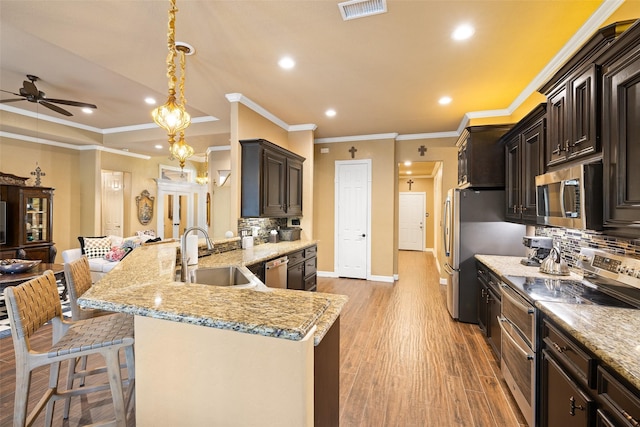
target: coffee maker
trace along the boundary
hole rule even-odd
[[[549,255],[553,246],[553,240],[551,237],[531,236],[523,236],[522,244],[528,248],[527,257],[521,260],[521,264],[529,266],[540,266],[542,261]]]

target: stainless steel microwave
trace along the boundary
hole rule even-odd
[[[579,229],[602,230],[603,224],[603,187],[602,162],[598,162],[573,166],[536,176],[537,204],[537,224]]]

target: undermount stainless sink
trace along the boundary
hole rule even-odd
[[[246,268],[242,269],[238,267],[233,266],[231,267],[222,267],[200,268],[193,270],[191,280],[192,283],[208,285],[233,287],[244,288],[251,288],[257,286],[255,284],[248,274],[252,274]]]

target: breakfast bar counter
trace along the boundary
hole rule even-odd
[[[251,425],[305,426],[314,424],[314,349],[336,321],[347,298],[339,295],[266,288],[258,279],[254,289],[237,289],[232,287],[182,283],[175,279],[177,242],[138,247],[79,299],[80,306],[135,315],[136,383],[136,421],[137,425]],[[231,265],[243,268],[251,262],[238,256],[249,256],[246,251],[231,251],[236,253],[213,255],[200,260],[199,267]],[[275,248],[262,245],[265,253],[257,256],[270,256]]]

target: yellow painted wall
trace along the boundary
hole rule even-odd
[[[0,138],[0,171],[24,177],[31,177],[30,172],[35,170],[37,163],[46,175],[42,177],[42,186],[54,188],[53,232],[52,236],[58,251],[57,261],[62,262],[61,251],[80,246],[77,237],[83,235],[101,235],[101,170],[125,171],[124,236],[133,235],[135,231],[147,229],[157,229],[157,214],[149,225],[144,226],[138,222],[135,199],[145,188],[153,196],[157,196],[157,185],[153,179],[158,177],[160,164],[175,166],[166,156],[160,156],[149,159],[143,159],[94,150],[83,151],[5,138]],[[188,162],[187,168],[195,169],[194,165]],[[27,185],[33,185],[32,179]]]
[[[318,269],[322,271],[334,272],[335,242],[334,234],[335,200],[335,161],[352,159],[349,150],[352,146],[358,150],[355,156],[357,160],[372,159],[371,241],[371,275],[391,277],[394,272],[394,239],[396,235],[394,225],[395,214],[393,201],[397,192],[396,181],[396,165],[393,139],[381,139],[315,145],[315,163],[314,210],[313,214],[315,227],[314,234],[318,242]],[[329,153],[320,153],[321,148],[329,148]]]
[[[41,186],[55,188],[54,194],[53,227],[52,236],[58,250],[57,260],[61,261],[61,251],[70,247],[79,246],[76,237],[80,234],[81,212],[80,187],[80,175],[79,171],[80,157],[78,151],[5,138],[0,138],[0,171],[23,177],[31,177],[30,172],[35,170],[37,163],[46,175],[42,179]],[[33,180],[28,181],[28,185],[34,185]]]

